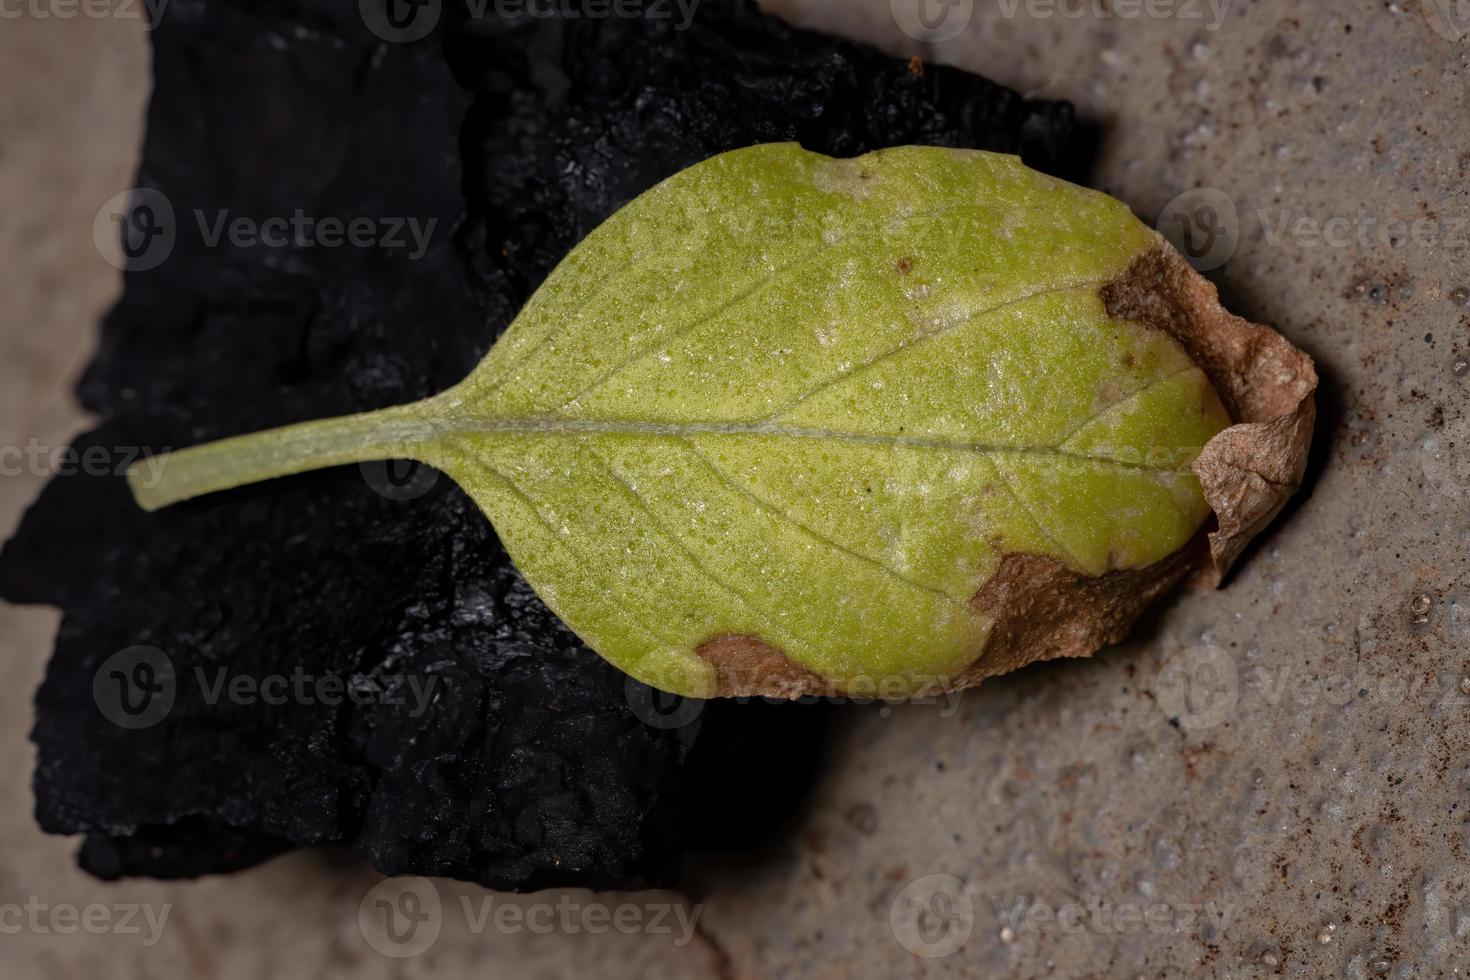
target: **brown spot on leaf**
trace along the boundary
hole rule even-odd
[[[716,668],[716,696],[766,696],[793,699],[807,695],[833,694],[832,685],[815,672],[790,660],[784,652],[756,636],[730,635],[715,638],[700,645],[695,652]]]
[[[1204,555],[1204,538],[1196,537],[1189,545],[1160,562],[1143,569],[1115,571],[1097,577],[1073,571],[1056,558],[1017,552],[1004,557],[996,573],[972,596],[971,605],[994,624],[982,655],[964,671],[951,687],[962,688],[1040,660],[1087,656],[1106,645],[1121,641],[1144,608],[1194,570]]]

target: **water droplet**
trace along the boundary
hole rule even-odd
[[[1451,369],[1453,376],[1457,378],[1462,378],[1470,373],[1470,361],[1465,358],[1457,358],[1452,364]]]
[[[1209,47],[1204,41],[1198,40],[1191,45],[1190,54],[1195,60],[1202,61],[1208,58],[1210,51]]]
[[[1328,923],[1323,926],[1317,935],[1317,942],[1322,945],[1328,945],[1333,941],[1337,927],[1335,923]]]
[[[1461,678],[1459,682],[1459,689],[1463,694],[1470,695],[1470,675],[1466,675]]]
[[[1257,939],[1245,953],[1245,958],[1252,959],[1270,970],[1282,965],[1282,949],[1269,939]]]
[[[1383,975],[1388,973],[1392,965],[1391,961],[1385,957],[1379,956],[1370,960],[1367,965],[1368,972],[1373,975]]]
[[[1429,614],[1432,608],[1432,598],[1426,594],[1422,594],[1413,598],[1410,607],[1412,625],[1426,625],[1429,621]]]
[[[1449,298],[1454,305],[1463,306],[1470,305],[1470,288],[1462,287],[1458,287],[1449,294]]]

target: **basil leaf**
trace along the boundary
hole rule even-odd
[[[686,695],[831,691],[897,694],[958,684],[1057,651],[1016,649],[976,672],[993,632],[1016,633],[1013,610],[1070,624],[1078,610],[1036,606],[1059,583],[1117,582],[1140,594],[1183,573],[1168,562],[1195,538],[1211,509],[1190,466],[1231,419],[1206,374],[1169,330],[1110,314],[1105,293],[1161,241],[1119,202],[1031,171],[1010,156],[909,146],[842,161],[779,143],[727,153],[681,172],[628,204],[567,255],[473,374],[454,389],[415,405],[252,435],[179,452],[129,473],[138,501],[147,509],[244,483],[328,465],[394,457],[416,458],[450,473],[490,517],[517,566],[549,606],[600,654],[640,680]],[[1106,599],[1063,590],[1054,594],[1105,606]]]

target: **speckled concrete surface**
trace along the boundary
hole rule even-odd
[[[1366,0],[1112,0],[927,0],[927,28],[913,0],[781,0],[772,7],[801,23],[833,26],[901,52],[968,66],[1025,91],[1073,99],[1100,130],[1095,184],[1190,240],[1236,312],[1273,324],[1316,357],[1324,379],[1318,447],[1308,489],[1222,592],[1185,592],[1137,629],[1132,641],[1090,661],[1037,666],[944,705],[846,708],[835,724],[827,770],[788,836],[764,855],[690,861],[689,901],[701,902],[698,937],[475,928],[484,891],[442,882],[443,931],[422,956],[393,960],[374,951],[358,928],[357,907],[376,876],[322,855],[294,855],[241,875],[189,885],[97,884],[72,868],[70,842],[41,836],[29,819],[30,705],[56,616],[0,606],[0,643],[12,673],[0,696],[0,740],[11,763],[0,786],[0,904],[172,903],[159,943],[145,948],[140,935],[11,927],[0,908],[0,976],[17,977],[604,975],[1111,977],[1441,977],[1470,973],[1470,578],[1470,300],[1470,12],[1455,0],[1392,4]],[[7,317],[0,329],[0,443],[58,442],[82,424],[64,393],[117,276],[94,252],[89,226],[99,204],[129,182],[148,79],[139,23],[30,18],[0,22],[0,219]],[[0,527],[9,528],[41,481],[28,474],[0,481]],[[668,896],[602,896],[600,905],[667,900]],[[504,900],[524,907],[563,899],[554,894]]]

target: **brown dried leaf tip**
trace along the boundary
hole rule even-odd
[[[1209,534],[1210,580],[1217,586],[1249,541],[1265,527],[1302,483],[1315,420],[1315,392],[1319,381],[1311,358],[1272,329],[1236,316],[1221,308],[1216,287],[1197,273],[1171,246],[1161,240],[1157,248],[1139,259],[1124,276],[1105,286],[1101,294],[1110,314],[1154,326],[1173,335],[1208,376],[1235,423],[1207,443],[1192,468],[1217,519],[1218,528]]]

